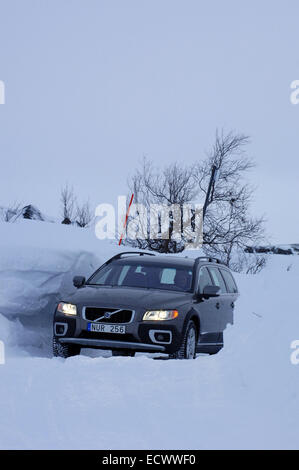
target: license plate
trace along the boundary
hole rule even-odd
[[[98,323],[88,323],[87,330],[90,331],[95,332],[124,334],[125,334],[126,330],[126,327],[121,325],[110,324]]]

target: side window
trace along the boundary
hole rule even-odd
[[[228,270],[222,269],[221,268],[221,273],[223,276],[227,286],[228,292],[232,293],[236,293],[238,292],[236,284],[231,274]]]
[[[101,285],[105,285],[105,284],[107,281],[112,272],[112,266],[110,265],[104,267],[90,279],[91,284],[93,283]]]
[[[223,277],[222,277],[220,272],[218,269],[218,268],[213,267],[209,267],[209,270],[212,277],[213,281],[215,285],[220,287],[220,293],[227,293],[227,291],[225,283]]]
[[[198,291],[199,293],[203,293],[203,290],[205,286],[213,284],[212,283],[212,281],[208,271],[207,268],[204,267],[200,269],[199,274],[198,287]]]

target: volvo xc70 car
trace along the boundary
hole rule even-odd
[[[69,357],[80,353],[81,348],[95,348],[111,350],[113,355],[133,355],[137,352],[164,353],[173,358],[191,359],[196,357],[196,353],[216,354],[223,346],[223,333],[228,323],[233,324],[234,304],[239,294],[236,283],[229,269],[214,258],[200,257],[194,259],[180,256],[158,255],[142,252],[122,252],[108,260],[87,280],[81,276],[75,276],[73,282],[77,291],[68,298],[64,298],[57,306],[54,318],[53,352],[55,356]]]

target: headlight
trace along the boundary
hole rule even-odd
[[[169,320],[177,318],[179,314],[177,310],[154,310],[145,312],[143,319],[143,320],[152,321],[158,321]]]
[[[76,305],[71,304],[63,302],[62,302],[58,304],[57,311],[66,315],[76,316],[77,314],[77,310]]]

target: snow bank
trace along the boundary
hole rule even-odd
[[[91,230],[85,230],[76,227],[38,222],[31,220],[22,220],[16,224],[0,223],[0,319],[2,335],[9,336],[8,347],[15,350],[17,346],[32,353],[34,348],[36,354],[45,355],[50,355],[51,323],[56,303],[65,295],[73,291],[72,279],[75,274],[81,274],[87,277],[111,254],[115,253],[116,247],[109,243],[100,244]],[[5,324],[8,331],[3,330]]]
[[[298,448],[299,420],[299,367],[291,364],[291,341],[299,339],[298,313],[299,258],[295,256],[270,256],[267,267],[258,275],[237,275],[241,295],[236,307],[235,324],[225,331],[225,348],[216,356],[200,356],[194,361],[155,360],[141,354],[134,358],[99,357],[91,353],[67,359],[42,357],[34,351],[28,351],[26,356],[20,348],[20,341],[24,332],[27,344],[36,339],[34,328],[23,327],[24,319],[41,319],[47,312],[50,294],[54,296],[63,288],[68,288],[74,271],[84,274],[96,263],[111,255],[116,248],[106,243],[100,243],[91,232],[69,227],[63,227],[29,221],[21,226],[21,237],[17,237],[16,228],[6,225],[0,229],[7,239],[5,244],[1,236],[0,251],[1,298],[0,309],[6,316],[0,316],[0,338],[8,345],[18,344],[18,348],[9,348],[5,365],[0,365],[0,449],[124,449],[128,448],[165,449],[231,449],[291,449]]]

